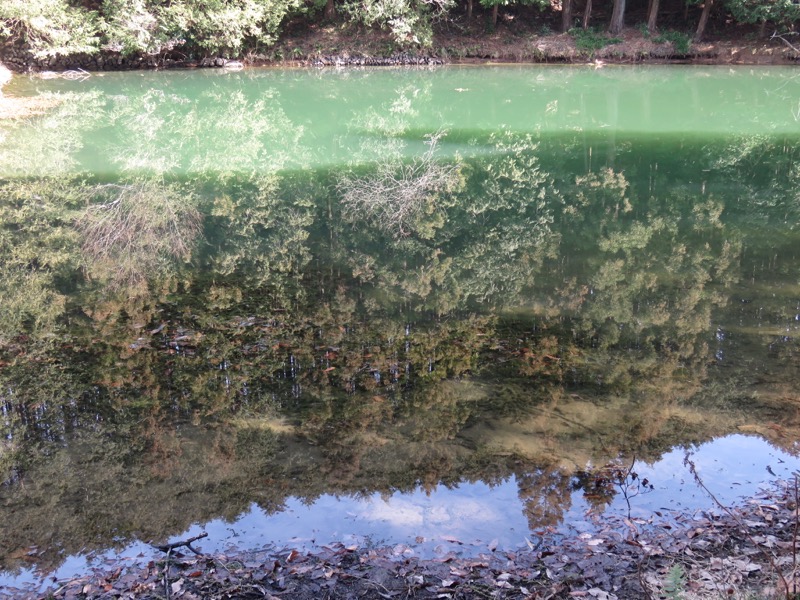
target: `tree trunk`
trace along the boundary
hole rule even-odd
[[[697,42],[701,41],[705,31],[711,9],[713,5],[713,0],[705,0],[704,6],[701,15],[693,41]]]
[[[608,32],[615,35],[622,31],[624,24],[625,0],[614,0],[612,14]]]
[[[589,27],[589,23],[591,15],[592,9],[592,0],[586,0],[586,3],[583,16],[582,23],[582,28],[586,31]]]
[[[648,32],[651,34],[655,34],[657,27],[657,18],[660,0],[651,0],[648,13],[647,26]]]
[[[327,0],[324,11],[324,19],[329,20],[334,19],[336,15],[336,11],[334,3],[334,0]]]
[[[473,11],[473,0],[467,0],[467,10],[466,17],[468,21],[472,19]]]
[[[495,4],[493,7],[491,21],[493,31],[496,28],[498,16],[499,6],[499,4]]]
[[[572,20],[573,0],[562,0],[562,13],[561,32],[567,32],[572,26]]]
[[[763,39],[766,38],[767,22],[767,20],[762,20],[760,24],[759,33],[759,39]]]

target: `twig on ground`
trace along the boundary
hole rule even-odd
[[[695,464],[691,459],[687,449],[684,459],[684,463],[689,469],[696,483],[709,497],[714,503],[718,507],[723,511],[740,526],[741,530],[753,546],[766,558],[772,569],[778,576],[784,588],[786,600],[792,600],[796,598],[796,595],[790,592],[789,584],[783,572],[776,563],[774,555],[766,550],[759,544],[756,541],[750,533],[748,528],[739,515],[722,503],[710,489],[705,484],[699,474]],[[795,510],[795,520],[797,520],[797,510]]]
[[[169,561],[171,549],[167,553],[166,561],[164,568],[164,583],[166,600],[170,600],[170,588],[168,576],[169,568]]]
[[[638,495],[638,491],[631,496],[628,492],[628,480],[630,477],[636,462],[636,457],[634,453],[626,472],[620,471],[616,483],[623,495],[627,506],[627,516],[629,520],[631,517],[631,498]]]
[[[184,546],[198,556],[202,556],[202,554],[191,546],[191,543],[208,536],[207,531],[186,540],[162,545],[150,544],[155,548],[166,553],[166,558],[164,566],[163,578],[166,600],[170,600],[170,593],[169,572],[171,555],[173,550]]]
[[[799,475],[795,471],[794,476],[793,487],[795,504],[793,514],[794,512],[794,524],[792,542],[792,572],[793,588],[792,593],[796,599],[798,596],[796,572],[797,574],[797,550],[798,530],[800,527],[800,515],[798,515],[798,511],[800,511],[800,490],[798,484],[798,479]]]
[[[644,579],[643,568],[643,562],[641,559],[637,561],[637,573],[639,584],[644,594],[648,600],[653,600],[653,597],[651,593],[649,588]],[[645,558],[649,563],[649,557],[646,553]]]
[[[155,548],[168,554],[173,550],[180,547],[186,547],[194,553],[201,556],[203,554],[191,547],[191,543],[208,536],[206,532],[203,533],[191,538],[177,542],[162,545],[150,544]]]

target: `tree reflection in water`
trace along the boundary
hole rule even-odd
[[[139,164],[160,165],[156,172],[111,182],[59,173],[0,181],[0,405],[2,409],[2,565],[11,571],[24,565],[23,548],[39,546],[38,567],[46,571],[80,548],[102,549],[134,539],[158,538],[213,518],[234,519],[254,502],[268,512],[280,511],[291,496],[309,503],[323,494],[387,494],[472,481],[503,482],[514,475],[531,529],[559,524],[580,488],[599,511],[619,489],[586,477],[584,467],[634,455],[651,462],[675,445],[696,443],[738,429],[759,431],[786,449],[797,436],[796,356],[794,288],[753,284],[754,278],[775,283],[792,274],[776,253],[796,243],[796,167],[783,141],[752,139],[733,145],[684,144],[668,163],[652,148],[614,139],[613,165],[575,171],[586,142],[507,132],[476,135],[467,142],[475,155],[425,159],[448,174],[447,185],[420,188],[431,202],[401,218],[401,236],[374,214],[347,203],[348,186],[369,182],[369,168],[357,163],[337,170],[287,171],[288,157],[265,148],[286,148],[302,138],[279,105],[236,96],[228,108],[263,128],[241,149],[232,118],[222,139],[242,152],[212,178],[199,150],[187,176],[177,172],[168,143],[144,157],[119,151],[113,158],[133,173]],[[135,137],[192,141],[206,105],[167,101],[153,92],[110,112]],[[409,135],[397,110],[388,144],[357,147],[354,158],[383,148],[398,169],[432,131]],[[137,234],[124,241],[122,221],[102,222],[103,253],[86,246],[99,231],[93,216],[114,206],[130,205],[115,217],[137,215]],[[701,196],[673,181],[672,173],[705,173]],[[131,193],[97,204],[98,193],[117,185]],[[162,124],[157,112],[173,105],[183,120]],[[772,167],[767,190],[758,179],[766,164]],[[407,89],[394,99],[409,110]],[[742,308],[759,304],[768,316]]]

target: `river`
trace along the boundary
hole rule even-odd
[[[95,74],[81,81],[16,77],[6,91],[38,98],[51,106],[43,116],[0,123],[0,531],[0,586],[70,576],[111,559],[147,555],[148,543],[208,532],[200,547],[208,551],[276,544],[308,547],[338,541],[394,544],[425,555],[490,547],[524,548],[526,540],[713,508],[689,467],[724,502],[733,503],[798,470],[800,353],[800,165],[800,79],[793,68],[484,66],[422,69],[269,69]]]

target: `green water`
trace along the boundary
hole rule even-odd
[[[580,67],[532,69],[525,67],[339,71],[274,70],[234,72],[104,73],[81,82],[57,80],[16,80],[8,91],[18,94],[54,93],[71,94],[69,104],[58,109],[40,128],[29,128],[6,140],[4,170],[18,175],[37,169],[45,173],[87,171],[113,176],[121,171],[186,173],[318,168],[370,163],[380,151],[419,152],[422,135],[443,129],[449,132],[444,155],[486,152],[479,142],[499,129],[547,137],[599,135],[614,146],[617,137],[679,135],[698,140],[735,135],[760,136],[795,135],[800,114],[796,74],[790,69],[710,68],[624,68],[611,66],[600,69]],[[33,150],[37,146],[36,164],[18,165],[11,156]],[[387,142],[399,138],[408,142],[400,151]]]
[[[102,74],[81,82],[16,78],[7,91],[50,101],[46,114],[0,125],[0,401],[3,435],[0,458],[0,564],[9,574],[31,566],[46,572],[77,552],[172,536],[213,519],[235,520],[253,507],[278,516],[296,499],[308,504],[323,498],[426,493],[479,483],[500,489],[515,481],[527,527],[557,526],[578,499],[600,513],[612,503],[614,490],[593,491],[586,465],[636,458],[647,465],[677,449],[735,433],[764,437],[788,461],[800,436],[798,397],[800,307],[799,82],[794,69],[485,67],[424,70],[275,70]],[[660,486],[651,505],[692,504]],[[754,457],[743,436],[733,446]]]

